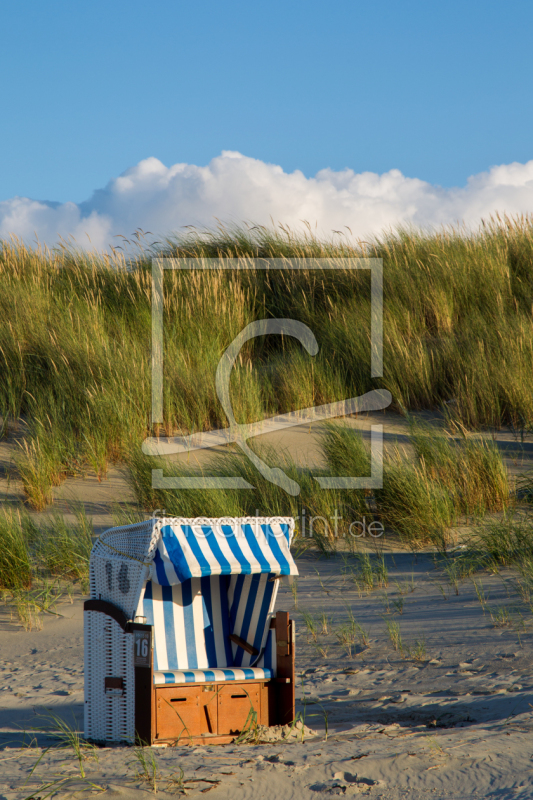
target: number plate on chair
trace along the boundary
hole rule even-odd
[[[134,631],[134,666],[151,667],[151,652],[150,641],[151,635],[149,631]]]

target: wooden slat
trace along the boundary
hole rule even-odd
[[[274,685],[276,690],[276,724],[287,724],[293,722],[295,715],[295,657],[294,624],[290,621],[288,612],[278,611],[276,615],[276,624],[277,678]]]
[[[250,712],[256,712],[258,722],[261,718],[260,701],[260,693],[261,685],[258,681],[256,684],[251,683],[245,686],[225,683],[217,696],[218,708],[218,733],[222,735],[237,735],[242,731],[246,724],[251,722]]]
[[[152,626],[135,623],[130,623],[132,630],[132,636],[134,629],[150,633],[149,658],[149,666],[134,666],[135,692],[134,705],[135,733],[137,742],[142,744],[151,745],[155,737],[155,719],[153,673],[153,639]]]
[[[248,653],[252,655],[258,655],[259,651],[252,645],[247,642],[239,636],[235,634],[230,634],[229,636],[230,640],[236,644]]]
[[[288,612],[284,612],[278,611],[276,615],[276,644],[278,660],[278,674],[279,676],[280,661],[280,657],[289,656],[289,644],[288,640],[289,636],[288,632],[289,622],[289,616]],[[283,670],[283,662],[281,662],[281,667]]]
[[[106,601],[95,599],[89,599],[84,602],[84,611],[94,611],[102,613],[114,619],[121,627],[126,632],[128,628],[128,619],[122,610],[115,605]]]
[[[217,718],[217,692],[212,689],[213,685],[199,684],[163,685],[156,687],[157,741],[163,740],[174,739],[181,744],[197,736],[217,734],[218,723]]]

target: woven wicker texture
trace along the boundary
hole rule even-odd
[[[104,614],[94,611],[84,611],[85,676],[85,712],[84,729],[85,737],[97,742],[118,741],[134,742],[134,675],[133,638],[131,634],[126,634],[115,620]],[[123,694],[105,694],[105,677],[121,678],[123,683]]]

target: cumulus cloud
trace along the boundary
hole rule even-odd
[[[280,222],[298,229],[306,219],[322,236],[348,226],[356,238],[364,238],[396,225],[436,226],[459,223],[474,227],[495,212],[513,214],[533,211],[533,161],[492,167],[489,171],[470,177],[465,187],[445,189],[403,174],[395,169],[383,174],[325,169],[307,179],[301,171],[287,173],[281,167],[225,150],[206,166],[179,164],[167,167],[156,158],[147,158],[109,182],[105,188],[96,190],[90,199],[80,204],[43,202],[17,197],[0,202],[0,239],[14,234],[29,242],[36,238],[50,245],[62,238],[73,237],[79,245],[96,247],[104,248],[117,243],[116,234],[130,235],[138,227],[162,237],[178,231],[184,226],[213,227],[216,219],[231,223],[249,222],[267,225]]]

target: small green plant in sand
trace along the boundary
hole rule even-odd
[[[320,575],[319,571],[315,568],[315,570],[321,589],[322,592],[328,595],[332,594],[331,593],[331,589],[328,589],[321,578]]]
[[[98,762],[98,750],[96,746],[88,742],[81,736],[76,727],[72,726],[56,713],[49,709],[45,709],[45,712],[38,717],[44,721],[44,725],[40,727],[35,727],[31,729],[36,732],[44,733],[49,737],[58,741],[60,747],[71,750],[78,764],[79,773],[82,780],[86,777],[84,764],[86,760],[93,760]]]
[[[360,591],[371,591],[377,588],[388,586],[388,570],[386,566],[384,556],[371,553],[355,553],[350,555],[343,553],[341,555],[344,563],[341,571],[345,578],[354,583]]]
[[[184,770],[180,767],[178,767],[177,771],[171,774],[166,777],[166,790],[170,793],[178,793],[186,795],[188,792],[188,788],[185,784],[185,775]],[[221,781],[215,781],[212,783],[218,783]]]
[[[392,597],[387,594],[383,593],[382,598],[384,609],[386,614],[392,614],[396,613],[403,614],[404,606],[404,599],[402,595],[398,597]]]
[[[60,797],[62,796],[67,798],[79,796],[83,793],[99,794],[105,791],[105,787],[94,783],[88,779],[84,779],[68,776],[62,776],[49,781],[44,781],[28,795],[24,798],[19,794],[20,800],[48,800],[48,798]],[[26,781],[22,788],[27,790],[26,785],[30,781]]]
[[[516,568],[519,574],[518,577],[510,581],[512,588],[524,603],[531,605],[533,597],[533,561],[526,557],[520,563],[516,564]]]
[[[295,610],[298,610],[298,584],[296,576],[290,576],[289,583],[291,591],[293,598],[294,606]]]
[[[435,736],[431,735],[427,735],[424,737],[424,741],[427,742],[429,748],[432,755],[440,757],[446,755],[445,751],[442,747],[437,741]]]
[[[414,645],[408,645],[405,650],[406,657],[413,660],[423,662],[427,660],[426,651],[426,646],[425,637],[423,636],[414,641]]]
[[[348,621],[340,626],[335,634],[339,642],[344,648],[348,656],[352,657],[356,655],[356,648],[358,644],[362,649],[366,649],[370,646],[370,642],[368,632],[356,620],[351,609],[347,606],[345,606],[348,616]]]
[[[329,712],[324,707],[318,700],[314,700],[313,703],[314,705],[319,707],[321,711],[312,712],[307,714],[307,718],[318,717],[322,719],[324,726],[324,741],[328,741],[329,727]]]
[[[393,613],[393,611],[391,611],[390,604],[391,599],[388,595],[387,593],[383,592],[381,595],[381,600],[384,608],[384,612],[387,613]]]
[[[301,609],[301,613],[307,630],[307,638],[308,644],[311,640],[316,643],[318,636],[317,622],[311,613]]]
[[[461,574],[459,565],[454,559],[448,560],[443,564],[443,570],[447,576],[449,581],[450,586],[453,588],[455,595],[459,596],[459,582],[461,578]]]
[[[448,595],[445,588],[442,584],[438,583],[435,584],[442,596],[443,599],[446,600],[448,599]]]
[[[414,574],[412,574],[410,578],[406,580],[401,582],[397,581],[396,580],[394,584],[398,592],[402,595],[414,592],[416,588],[414,580]]]
[[[400,595],[400,597],[391,599],[392,604],[396,612],[400,614],[403,614],[404,604],[404,600],[403,596]]]
[[[331,618],[323,611],[319,616],[319,621],[321,628],[320,633],[323,635],[327,635],[330,633],[331,623]]]
[[[477,579],[477,580],[473,578],[472,580],[476,593],[478,599],[484,611],[486,609],[489,597],[489,592],[486,592],[483,586],[481,579]]]
[[[305,721],[305,707],[303,712],[297,712],[293,721],[290,725],[289,730],[285,738],[290,741],[291,735],[295,730],[299,735],[300,743],[304,743],[305,739],[306,728]]]
[[[448,583],[455,595],[459,595],[459,590],[461,582],[475,573],[484,567],[485,561],[480,555],[480,551],[474,551],[466,548],[455,552],[436,554],[433,557],[436,569],[440,570],[447,579]]]
[[[403,653],[403,648],[402,639],[400,631],[400,626],[398,622],[388,619],[390,620],[385,620],[388,634],[391,643],[394,650],[398,652]]]
[[[502,606],[501,607],[489,608],[489,612],[493,626],[493,627],[498,628],[512,627],[513,624],[509,610],[506,607]]]
[[[160,773],[154,753],[151,747],[138,746],[133,748],[133,754],[135,759],[136,771],[135,777],[139,782],[146,783],[153,792],[157,794],[158,786],[160,779]]]

